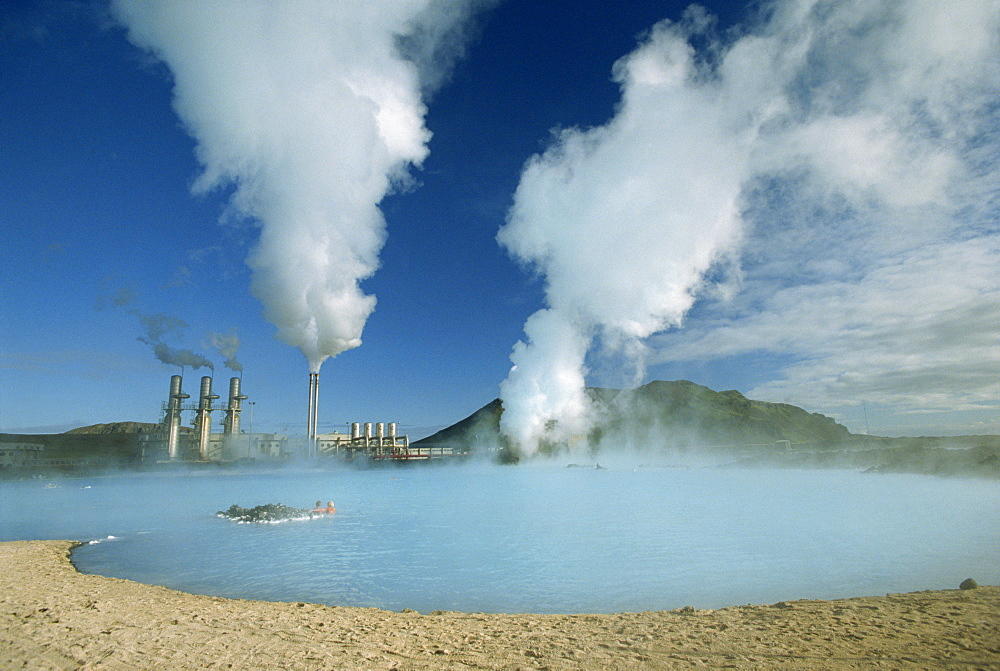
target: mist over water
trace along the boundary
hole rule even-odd
[[[617,464],[604,470],[548,465],[501,467],[481,465],[354,470],[180,475],[153,474],[3,483],[2,540],[65,538],[99,542],[78,548],[72,558],[81,571],[131,579],[197,593],[231,597],[401,609],[501,612],[609,612],[768,603],[795,598],[829,598],[955,587],[968,576],[984,584],[999,584],[1000,482],[903,475],[874,475],[843,471],[770,471],[656,468]],[[274,524],[236,524],[214,516],[234,503],[249,506],[272,502],[308,508],[318,499],[336,501],[336,516]]]

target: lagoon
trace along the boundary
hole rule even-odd
[[[195,593],[240,598],[429,611],[591,613],[717,607],[805,598],[835,598],[954,587],[968,576],[985,585],[1000,583],[1000,482],[829,470],[768,470],[659,468],[623,463],[599,470],[544,462],[505,466],[478,464],[361,469],[283,469],[270,471],[149,473],[95,477],[1,482],[0,540],[65,538],[86,542],[72,556],[81,572],[131,579]],[[237,524],[214,515],[235,503],[247,507],[271,502],[303,507],[333,499],[337,515],[277,524]]]

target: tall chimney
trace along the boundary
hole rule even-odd
[[[249,397],[240,394],[241,381],[239,377],[232,377],[230,381],[229,392],[229,399],[224,422],[224,435],[238,435],[240,432],[240,424],[241,402]]]
[[[197,412],[196,424],[198,429],[199,458],[205,461],[208,457],[208,449],[211,431],[211,423],[212,401],[220,397],[212,394],[212,378],[209,376],[203,376],[201,380],[201,385],[199,397],[199,404]]]
[[[167,426],[167,451],[168,459],[173,460],[178,459],[178,444],[182,404],[183,400],[190,397],[182,392],[182,375],[172,375],[171,379],[166,420]]]
[[[317,436],[318,418],[319,373],[310,373],[309,380],[309,404],[307,424],[307,433],[310,444],[309,448],[311,452],[315,452],[315,445]]]

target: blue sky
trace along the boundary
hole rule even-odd
[[[291,303],[274,292],[298,257],[261,253],[255,271],[246,264],[268,229],[279,245],[297,229],[273,213],[323,210],[342,184],[311,179],[314,173],[362,174],[368,200],[346,214],[331,204],[328,215],[371,224],[348,232],[365,266],[349,310],[376,296],[358,346],[322,345],[314,361],[344,348],[322,364],[319,423],[325,432],[355,421],[396,421],[415,438],[457,421],[502,393],[513,411],[510,432],[528,441],[540,420],[573,416],[578,383],[621,388],[653,379],[685,379],[831,415],[852,429],[887,435],[937,435],[1000,432],[1000,285],[996,179],[998,84],[987,74],[997,61],[998,11],[988,2],[964,2],[961,9],[796,2],[769,3],[763,15],[732,2],[704,2],[705,14],[686,12],[687,2],[509,1],[494,3],[390,3],[398,17],[324,16],[270,36],[268,23],[226,26],[226,15],[198,20],[205,33],[249,38],[199,39],[184,16],[142,15],[157,3],[15,2],[0,8],[0,218],[6,248],[0,285],[0,431],[45,432],[108,421],[157,421],[174,367],[155,358],[156,344],[211,361],[219,394],[232,374],[218,345],[235,344],[257,431],[304,432],[309,351],[274,337]],[[331,61],[361,72],[350,90],[392,112],[378,139],[354,115],[354,98],[312,119],[281,107],[288,94],[326,86],[337,77],[279,77],[309,40],[342,40]],[[454,48],[415,74],[392,50],[394,29],[417,24],[424,39],[446,25]],[[232,83],[241,64],[276,74],[276,97],[250,96],[232,116],[210,82]],[[232,127],[267,118],[253,141],[270,148],[259,154],[229,144],[255,145]],[[314,163],[266,165],[275,155],[321,153]],[[183,370],[188,394],[208,369]],[[314,146],[296,124],[322,124]],[[285,4],[307,18],[320,4]],[[510,375],[512,347],[521,340],[517,375]],[[284,169],[304,179],[266,180]],[[206,166],[237,177],[206,178]],[[321,204],[296,209],[300,194]]]

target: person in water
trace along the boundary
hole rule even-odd
[[[329,501],[327,506],[323,507],[321,500],[316,502],[316,507],[309,512],[333,514],[336,510],[333,502]]]

